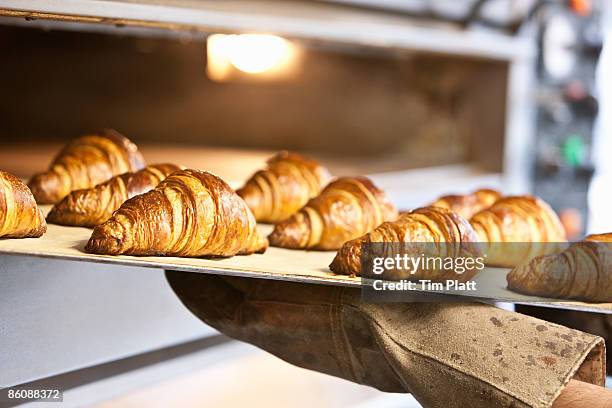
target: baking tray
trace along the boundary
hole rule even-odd
[[[201,273],[207,273],[308,283],[355,287],[361,287],[361,278],[334,274],[327,268],[335,255],[335,251],[307,251],[291,250],[271,247],[265,253],[219,259],[164,257],[111,256],[84,253],[83,249],[91,234],[91,229],[76,227],[68,227],[49,224],[47,233],[40,238],[14,239],[0,239],[0,254],[15,255],[129,266],[133,266]],[[612,303],[599,304],[564,301],[518,294],[507,290],[505,276],[509,270],[502,268],[485,268],[475,279],[479,288],[478,294],[467,295],[455,292],[437,292],[447,295],[470,300],[507,302],[565,309],[588,311],[612,314]],[[267,234],[272,230],[270,225],[258,225],[262,232]],[[42,206],[44,212],[48,212],[51,206]]]

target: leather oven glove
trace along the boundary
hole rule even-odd
[[[360,289],[168,271],[166,275],[172,288],[187,308],[203,321],[226,335],[255,345],[294,365],[332,375],[389,392],[411,393],[424,407],[549,407],[571,378],[599,385],[605,382],[605,347],[602,338],[491,306],[473,303],[395,303],[373,304],[360,302]]]

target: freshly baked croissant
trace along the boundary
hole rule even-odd
[[[593,234],[588,236],[584,238],[584,241],[603,242],[612,242],[612,233],[605,233],[601,234]]]
[[[28,184],[38,204],[55,204],[71,192],[78,189],[90,188],[115,176],[123,173],[137,171],[144,167],[144,160],[134,143],[114,130],[104,130],[94,134],[78,137],[66,145],[55,158],[47,171],[34,175]]]
[[[396,219],[398,214],[396,209],[383,191],[379,189],[367,177],[344,177],[332,182],[322,191],[320,195],[310,200],[300,211],[289,218],[275,225],[274,229],[268,238],[271,245],[294,249],[336,250],[345,242],[357,237],[371,230],[385,221],[390,221]]]
[[[593,302],[612,302],[612,233],[589,236],[583,241],[574,243],[562,253],[540,256],[535,258],[528,263],[514,268],[507,276],[508,289],[524,294],[567,299],[575,299]]]
[[[470,221],[481,241],[486,242],[485,251],[487,258],[487,265],[503,267],[512,267],[528,261],[537,256],[559,251],[564,245],[566,241],[566,236],[559,218],[549,205],[539,198],[531,196],[511,196],[500,199],[490,207],[474,215]]]
[[[58,203],[54,205],[47,217],[48,222],[61,225],[93,227],[102,223],[109,219],[115,211],[128,199],[151,190],[170,174],[184,167],[171,164],[158,164],[148,166],[140,171],[121,174],[91,188],[73,191]]]
[[[299,210],[312,198],[318,195],[322,189],[329,181],[331,177],[327,169],[315,161],[303,157],[297,154],[283,151],[268,160],[266,168],[255,173],[237,192],[245,201],[253,213],[258,222],[275,223],[284,220]]]
[[[463,257],[470,257],[475,258],[481,255],[477,237],[469,222],[455,213],[445,208],[428,206],[413,211],[401,214],[396,221],[383,223],[372,231],[356,239],[346,242],[338,252],[329,267],[334,273],[355,276],[362,275],[362,257],[363,245],[379,243],[388,244],[384,248],[385,257],[391,257],[407,255],[418,257],[426,254],[432,257],[450,258]],[[397,280],[406,279],[410,280],[429,279],[433,281],[443,281],[447,279],[454,279],[464,282],[470,279],[479,271],[475,268],[467,268],[462,274],[453,269],[446,270],[441,268],[432,267],[419,269],[413,272],[406,270],[389,270],[381,277],[387,280]]]
[[[40,237],[46,232],[47,226],[43,215],[36,203],[32,194],[26,185],[16,177],[9,173],[0,170],[0,237],[11,238]]]
[[[134,197],[124,202],[108,221],[95,227],[84,251],[91,253],[114,255],[122,254],[141,255],[161,255],[187,257],[199,257],[204,256],[225,257],[239,254],[262,253],[267,249],[267,240],[258,232],[254,217],[244,202],[223,180],[209,173],[195,170],[183,170],[172,173],[154,189],[148,192]]]
[[[469,220],[473,215],[480,211],[489,207],[501,198],[501,193],[495,190],[489,189],[479,189],[470,194],[462,195],[449,195],[441,197],[429,205],[432,206],[446,208]]]

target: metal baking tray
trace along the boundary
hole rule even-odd
[[[351,287],[361,288],[361,278],[333,274],[328,267],[335,255],[335,251],[298,251],[271,247],[265,253],[219,259],[162,257],[110,256],[89,254],[82,251],[91,234],[91,230],[86,228],[61,226],[49,224],[47,233],[40,238],[16,239],[8,239],[0,240],[0,254],[60,259],[75,261],[155,268],[190,272],[220,274],[225,275]],[[486,268],[475,279],[482,295],[467,296],[453,291],[453,297],[466,300],[507,302],[565,309],[579,310],[612,314],[612,303],[599,304],[565,301],[522,295],[507,290],[505,276],[509,270],[502,268]],[[271,225],[260,225],[261,232],[266,233],[271,232]],[[48,211],[51,206],[43,206],[43,211]],[[451,293],[441,292],[447,296]]]

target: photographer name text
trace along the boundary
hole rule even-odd
[[[477,282],[472,280],[462,282],[458,280],[447,280],[443,282],[436,282],[426,279],[422,279],[417,281],[402,280],[398,281],[392,281],[376,280],[372,282],[372,288],[377,291],[477,291]]]

